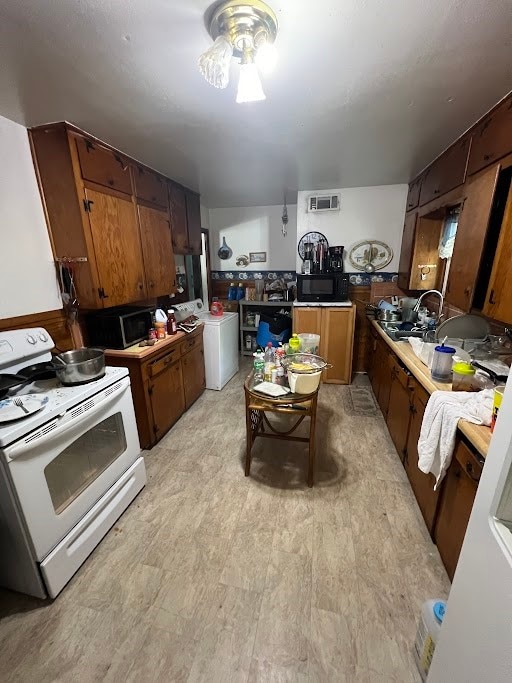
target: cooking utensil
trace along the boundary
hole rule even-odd
[[[23,396],[23,404],[20,406],[17,398],[7,398],[0,401],[0,423],[9,422],[15,420],[21,419],[40,410],[48,401],[48,397],[40,394],[27,394]]]
[[[465,339],[469,338],[474,339],[484,339],[490,332],[490,327],[488,321],[481,316],[474,314],[462,314],[464,315],[455,316],[446,320],[440,324],[437,330],[437,334],[439,339],[446,335],[448,337],[453,337]]]
[[[103,350],[91,348],[82,348],[58,354],[54,359],[55,363],[54,365],[57,377],[62,384],[70,386],[82,384],[97,380],[104,376],[105,372],[105,358]]]
[[[222,244],[218,251],[218,255],[220,259],[225,260],[230,259],[233,253],[230,247],[227,245],[225,236],[223,239]]]
[[[13,403],[18,407],[22,409],[25,414],[30,414],[30,412],[24,405],[21,399],[19,398],[14,398]]]
[[[319,371],[333,367],[321,357],[315,354],[303,353],[296,353],[284,357],[281,362],[286,371],[292,369],[295,374],[306,374],[318,372]]]
[[[364,271],[368,274],[372,274],[375,273],[375,267],[371,262],[367,262],[364,267]]]
[[[386,310],[380,309],[378,315],[378,320],[386,322],[397,322],[401,320],[401,315],[398,311]]]

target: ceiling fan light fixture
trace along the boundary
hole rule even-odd
[[[225,88],[229,81],[229,64],[232,57],[240,58],[240,74],[236,102],[252,102],[266,99],[258,71],[259,67],[263,73],[270,73],[276,62],[277,54],[273,44],[277,34],[277,19],[272,9],[261,0],[227,0],[219,3],[209,10],[206,19],[209,34],[214,41],[214,45],[199,58],[199,68],[207,82],[219,88]]]

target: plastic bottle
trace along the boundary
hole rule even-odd
[[[239,282],[238,285],[236,299],[239,300],[243,300],[245,296],[245,290],[242,282]]]
[[[301,343],[300,339],[297,334],[292,334],[291,338],[289,340],[288,350],[289,354],[299,353],[301,347]]]
[[[264,371],[265,367],[264,354],[261,352],[253,353],[254,357],[254,361],[253,365],[254,369],[254,383],[255,385],[259,383],[264,381]]]
[[[238,289],[236,287],[234,282],[231,282],[228,291],[228,300],[232,301],[237,300]]]
[[[422,680],[426,681],[439,635],[446,608],[446,603],[442,600],[431,599],[425,602],[422,606],[414,648],[414,655]]]
[[[214,316],[220,317],[224,314],[224,309],[221,302],[220,301],[219,302],[217,297],[213,297],[215,298],[212,298],[212,303],[210,309],[210,313]]]
[[[168,313],[167,326],[167,334],[170,335],[175,335],[177,332],[177,323],[173,309],[169,309],[167,313]]]
[[[268,342],[267,345],[264,356],[265,366],[265,380],[270,382],[272,379],[272,371],[274,368],[274,350],[272,344],[272,342]]]

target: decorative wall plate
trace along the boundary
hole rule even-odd
[[[363,240],[352,246],[348,255],[350,263],[355,269],[369,272],[373,272],[372,267],[376,270],[384,269],[391,261],[393,257],[393,252],[390,246],[378,240]]]
[[[241,255],[236,258],[236,266],[239,267],[245,267],[249,265],[249,257],[246,255]]]
[[[298,246],[298,253],[303,261],[305,257],[305,244],[310,243],[315,247],[318,243],[323,242],[327,250],[329,245],[326,237],[321,232],[312,231],[303,235],[300,240]]]

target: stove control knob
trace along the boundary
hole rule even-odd
[[[29,343],[33,345],[37,343],[37,339],[33,336],[34,335],[28,334],[26,338],[28,342]]]
[[[48,340],[48,336],[44,333],[40,333],[39,336],[40,341],[45,342],[49,341]]]

